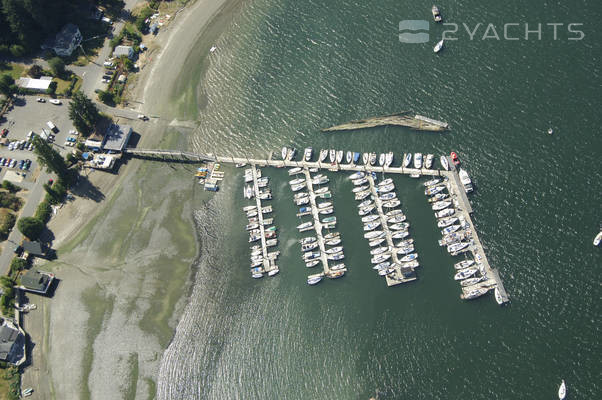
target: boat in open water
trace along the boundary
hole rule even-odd
[[[442,17],[438,8],[436,5],[433,5],[432,7],[432,11],[433,17],[435,22],[440,22],[442,21]]]
[[[442,39],[436,44],[433,50],[436,53],[441,52],[439,51],[443,48],[444,42],[444,40]]]
[[[315,285],[321,281],[322,281],[323,277],[321,276],[311,276],[313,277],[308,277],[307,281],[308,285]]]
[[[559,388],[558,393],[559,400],[564,400],[566,397],[567,392],[567,388],[564,380],[563,379]]]

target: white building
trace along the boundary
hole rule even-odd
[[[134,51],[132,47],[131,46],[127,46],[119,45],[121,46],[117,46],[113,52],[113,57],[114,57],[118,58],[122,56],[127,56],[131,60],[134,56]]]
[[[52,80],[52,77],[44,76],[38,79],[24,77],[17,80],[17,86],[27,89],[45,92],[48,88]]]

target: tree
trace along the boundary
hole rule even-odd
[[[50,68],[55,76],[60,77],[64,75],[65,73],[65,63],[62,58],[58,57],[52,57],[48,62]]]
[[[37,240],[45,227],[45,225],[40,219],[33,217],[24,217],[19,220],[17,224],[19,231],[25,236],[31,240]]]
[[[51,81],[47,90],[47,94],[54,96],[57,86],[57,82],[55,81]]]
[[[1,93],[8,97],[12,96],[13,94],[17,92],[17,88],[14,80],[10,75],[6,74],[5,74],[0,77],[0,93]]]
[[[110,105],[114,103],[114,99],[112,94],[108,91],[102,91],[102,90],[98,92],[98,96],[99,100],[105,104],[109,104]]]
[[[32,136],[32,142],[34,145],[34,151],[40,164],[46,167],[47,171],[55,173],[59,178],[66,182],[71,182],[70,175],[67,166],[63,157],[48,144],[49,143],[42,139],[37,135]]]
[[[36,64],[34,64],[28,71],[28,75],[33,78],[37,79],[41,77],[43,72],[43,71],[42,67]]]
[[[16,273],[16,272],[24,270],[27,265],[27,261],[24,259],[17,257],[16,257],[11,261],[10,268],[11,272]]]
[[[100,114],[95,104],[84,94],[79,91],[73,94],[69,107],[69,118],[73,121],[75,128],[83,134],[86,135],[90,134],[94,129],[96,124],[100,118]]]

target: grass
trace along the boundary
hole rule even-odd
[[[5,64],[7,63],[0,63],[0,74],[6,74],[10,75],[13,79],[17,80],[18,79],[22,76],[24,75],[25,67],[25,66],[21,64],[11,63]]]
[[[0,400],[11,400],[19,398],[20,386],[20,375],[17,369],[13,367],[8,368],[0,370]],[[12,392],[10,391],[12,386]]]
[[[148,400],[152,400],[156,398],[156,383],[150,378],[146,378],[148,377],[144,378],[144,381],[148,384],[149,388]]]
[[[128,360],[129,382],[126,390],[124,394],[124,399],[130,399],[134,400],[136,397],[137,385],[139,370],[139,364],[138,357],[139,359],[138,353],[132,353]]]

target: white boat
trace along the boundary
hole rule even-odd
[[[440,22],[442,19],[442,17],[438,8],[436,5],[433,5],[432,7],[432,11],[433,17],[435,22]]]
[[[389,208],[393,208],[400,205],[400,201],[401,200],[395,199],[384,202],[382,205],[382,207]]]
[[[476,267],[470,267],[457,272],[454,276],[454,280],[462,280],[470,277],[475,274],[478,270],[478,268]]]
[[[392,152],[388,152],[385,156],[385,161],[384,166],[387,167],[391,166],[393,162],[394,157],[394,153]]]
[[[335,246],[341,243],[341,239],[338,237],[330,239],[324,241],[326,242],[324,244],[328,246]]]
[[[379,156],[378,162],[380,166],[384,166],[386,159],[386,155],[383,153],[382,152]]]
[[[402,212],[404,211],[397,209],[395,210],[391,210],[385,213],[385,216],[390,217],[396,216],[404,213]]]
[[[297,178],[290,181],[289,182],[290,186],[295,185],[306,182],[305,181],[305,178]]]
[[[368,165],[370,157],[370,154],[368,153],[363,153],[362,156],[362,161],[364,165]]]
[[[405,256],[400,259],[400,262],[409,262],[414,260],[418,258],[418,254],[417,253],[413,253]]]
[[[441,179],[439,178],[434,178],[424,182],[423,186],[428,187],[436,185],[441,182]]]
[[[438,211],[446,208],[450,206],[453,203],[450,201],[441,201],[437,202],[432,205],[432,209],[435,211]]]
[[[378,274],[381,276],[389,275],[395,271],[393,268],[389,268],[385,269],[382,269],[378,271]]]
[[[346,264],[341,263],[339,264],[337,264],[330,267],[330,270],[333,271],[346,270],[345,265]]]
[[[459,173],[460,180],[464,187],[466,193],[469,193],[473,191],[473,188],[471,180],[468,174],[464,169],[460,168]]]
[[[321,255],[320,251],[309,251],[303,253],[303,259],[307,261],[308,260],[316,259],[320,257]]]
[[[498,287],[496,286],[494,290],[495,299],[498,304],[501,305],[504,303],[503,299]]]
[[[372,255],[376,255],[384,253],[391,250],[388,246],[383,246],[371,250],[370,253]]]
[[[412,157],[412,154],[410,153],[406,153],[405,155],[404,153],[403,167],[408,167],[410,165]]]
[[[344,255],[341,251],[340,253],[332,254],[327,255],[327,259],[336,261],[344,259]]]
[[[378,189],[379,191],[381,186],[382,187],[388,186],[393,183],[393,182],[392,178],[388,178],[378,183],[377,186],[380,188]]]
[[[315,178],[312,180],[312,184],[315,185],[320,185],[325,184],[329,182],[329,178],[325,176],[319,178]]]
[[[217,48],[214,44],[209,50],[210,53],[214,53],[217,49]]]
[[[430,196],[434,195],[441,192],[446,189],[446,185],[437,185],[439,186],[429,187],[426,189],[425,190],[425,195]]]
[[[369,187],[368,185],[364,185],[362,186],[354,187],[352,190],[353,194],[354,193],[362,192],[369,189]]]
[[[448,235],[446,234],[452,233],[456,231],[461,228],[461,225],[459,224],[455,224],[457,225],[451,225],[441,230],[441,234],[444,235]]]
[[[440,157],[440,161],[441,165],[445,170],[449,170],[449,163],[447,157],[444,155]]]
[[[378,215],[369,215],[361,218],[361,221],[365,223],[374,221],[380,218]]]
[[[562,380],[561,384],[558,390],[558,394],[559,400],[564,400],[566,397],[567,392],[567,388],[564,380]]]
[[[364,184],[368,181],[366,177],[358,179],[352,181],[353,185],[355,186],[359,186]]]
[[[305,183],[300,183],[298,184],[292,185],[291,188],[292,191],[295,192],[299,191],[307,187]]]
[[[263,274],[261,273],[253,273],[252,276],[252,278],[259,279],[257,278],[262,278],[263,276]]]
[[[260,226],[259,225],[258,223],[252,223],[247,225],[246,226],[245,228],[247,231],[256,229]]]
[[[348,177],[352,180],[355,180],[360,179],[365,177],[365,173],[362,171],[358,171],[354,173]]]
[[[460,283],[462,287],[466,287],[474,285],[486,279],[485,275],[480,277],[474,277],[465,279],[460,282]]]
[[[405,222],[401,223],[399,223],[393,224],[389,226],[389,230],[394,231],[403,231],[408,229],[409,225],[409,223]]]
[[[321,203],[318,203],[317,205],[318,209],[321,209],[328,208],[332,207],[332,202],[325,202]]]
[[[324,251],[327,254],[335,254],[340,252],[343,251],[343,247],[341,246],[337,246]]]
[[[371,247],[375,247],[379,245],[385,241],[387,239],[380,237],[382,238],[376,238],[369,241],[369,246]]]
[[[374,264],[379,264],[390,259],[392,255],[390,253],[386,253],[384,254],[380,254],[375,256],[371,258],[371,263]]]
[[[405,221],[407,217],[406,216],[402,214],[398,214],[391,217],[388,217],[387,220],[388,223],[398,223],[403,222]]]
[[[351,151],[347,151],[346,154],[346,163],[350,164],[353,158],[353,153]]]
[[[336,161],[339,165],[343,159],[344,154],[343,150],[338,150],[336,154]]]
[[[297,151],[295,148],[289,148],[288,150],[287,159],[292,161],[295,158]]]
[[[332,232],[325,235],[324,234],[324,239],[328,240],[329,239],[337,238],[341,235],[340,234],[339,232]]]
[[[439,211],[435,214],[437,218],[441,218],[450,216],[454,214],[455,213],[455,209],[451,208],[447,208],[440,211]]]
[[[308,243],[302,244],[301,250],[304,252],[316,249],[319,245],[318,242],[310,242],[312,243]]]
[[[435,202],[443,200],[449,197],[450,196],[446,193],[441,192],[432,196],[427,200],[430,202]]]
[[[322,149],[320,152],[319,158],[319,162],[323,162],[328,156],[329,151],[326,149]]]
[[[305,262],[307,268],[311,268],[314,267],[320,263],[322,261],[319,259],[312,259],[314,260],[309,260]]]
[[[274,268],[276,269],[273,269],[268,272],[268,276],[274,276],[279,273],[279,269],[278,268]]]
[[[312,243],[317,241],[317,238],[315,237],[307,237],[302,239],[301,238],[300,242],[302,245],[305,244]]]
[[[381,225],[381,222],[379,221],[373,221],[367,223],[363,226],[363,230],[366,231],[371,231],[375,229]]]
[[[371,154],[370,152],[369,164],[373,166],[374,165],[375,165],[377,160],[377,156],[376,153],[372,152]]]
[[[427,169],[431,169],[433,165],[434,155],[432,154],[427,154],[425,161],[425,168]]]
[[[391,238],[394,239],[402,239],[408,236],[409,236],[409,232],[406,230],[399,230],[391,233]]]
[[[385,261],[381,263],[373,266],[373,269],[376,270],[380,270],[385,269],[391,266],[391,262],[389,261]]]
[[[376,230],[374,231],[369,232],[365,234],[364,233],[364,238],[369,239],[374,239],[382,237],[385,235],[383,231],[381,230]]]
[[[384,193],[380,195],[379,194],[379,199],[384,201],[391,200],[395,198],[396,198],[396,196],[395,192],[390,192],[388,193]]]
[[[294,200],[297,200],[302,198],[307,197],[309,196],[308,192],[299,192],[294,194]]]
[[[297,226],[297,230],[298,228],[299,230],[309,228],[313,226],[313,223],[310,221],[301,224]]]
[[[355,194],[355,200],[360,201],[364,199],[369,196],[370,196],[371,193],[370,190],[364,190],[364,191],[356,193]]]
[[[361,208],[371,206],[373,205],[373,201],[371,200],[364,200],[366,201],[362,201],[358,206],[358,208]]]
[[[321,220],[322,224],[325,224],[336,223],[337,219],[336,217],[327,217]]]
[[[469,243],[465,242],[461,242],[457,243],[451,244],[447,246],[447,251],[450,253],[456,252],[465,248],[469,246]]]
[[[380,186],[376,188],[376,189],[378,193],[385,193],[390,192],[395,189],[395,185],[393,184],[388,184],[390,185]]]
[[[414,153],[414,168],[418,169],[422,168],[422,162],[423,158],[421,153]]]
[[[325,215],[332,214],[334,212],[334,208],[332,207],[328,208],[324,208],[319,210],[319,214],[321,215]]]
[[[301,206],[299,205],[304,205],[309,204],[310,200],[309,201],[309,197],[305,196],[307,197],[303,197],[294,200],[295,204]]]
[[[307,147],[309,148],[305,148],[304,153],[304,160],[306,161],[310,161],[312,157],[313,153],[313,151],[312,147]]]
[[[359,215],[362,216],[366,215],[372,212],[375,208],[375,206],[369,206],[367,207],[361,208],[358,212]]]
[[[310,285],[315,285],[321,281],[322,281],[323,277],[319,276],[315,276],[307,279],[307,283]]]
[[[320,188],[316,190],[315,189],[315,193],[316,195],[325,193],[329,191],[329,188],[327,187],[324,187]]]
[[[336,150],[332,149],[330,149],[329,152],[329,160],[331,163],[335,163],[336,159]]]
[[[458,221],[458,218],[456,217],[446,217],[448,218],[443,218],[438,221],[437,225],[441,228],[449,226],[453,224]]]
[[[483,295],[488,292],[489,288],[478,288],[469,291],[460,295],[461,299],[468,300],[477,298]]]
[[[252,211],[252,210],[256,210],[256,205],[248,205],[250,206],[246,206],[241,209],[245,212]]]
[[[436,44],[433,50],[436,54],[437,53],[443,48],[444,40],[442,39]]]
[[[593,244],[595,246],[599,246],[602,240],[602,231],[598,233],[594,239]]]
[[[409,246],[402,247],[398,247],[393,250],[398,254],[406,255],[407,254],[412,253],[415,249],[413,245],[409,245]]]

